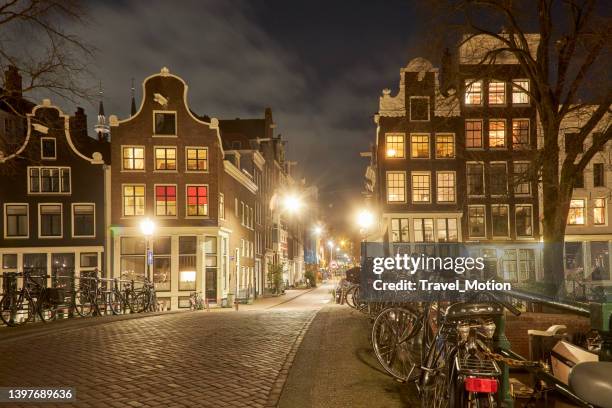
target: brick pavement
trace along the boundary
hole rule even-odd
[[[84,327],[68,328],[56,331],[43,331],[40,336],[30,333],[26,336],[0,340],[0,386],[71,386],[76,388],[77,403],[57,406],[100,407],[174,407],[189,406],[212,407],[256,407],[275,406],[289,366],[304,331],[316,313],[316,309],[300,310],[270,310],[264,311],[242,311],[231,313],[217,313],[195,312],[153,316]],[[44,407],[54,406],[48,403]]]

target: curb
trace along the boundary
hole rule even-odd
[[[306,294],[311,292],[316,289],[316,287],[307,290],[289,299],[287,299],[281,302],[274,305],[263,308],[263,310],[267,310],[278,306],[289,302],[294,300]]]
[[[298,350],[312,322],[319,312],[321,310],[317,310],[313,314],[303,325],[298,335],[294,341],[288,354],[280,370],[265,404],[264,407],[277,407],[292,365]]]

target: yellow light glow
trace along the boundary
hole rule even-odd
[[[180,274],[180,281],[183,282],[195,282],[196,280],[196,271],[181,271]]]
[[[368,229],[369,228],[373,225],[374,221],[374,216],[370,211],[366,210],[363,210],[358,213],[357,220],[357,222],[360,228]]]
[[[397,153],[398,152],[394,149],[393,148],[389,148],[386,153],[387,153],[387,157],[396,157]]]
[[[147,218],[143,220],[142,220],[140,224],[140,228],[142,233],[146,236],[152,236],[155,230],[155,224],[151,219]]]
[[[303,204],[302,200],[298,196],[294,195],[288,195],[284,197],[283,202],[284,209],[289,212],[293,213],[298,211],[302,208]]]

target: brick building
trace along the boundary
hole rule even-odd
[[[160,300],[172,308],[189,306],[189,294],[194,291],[205,293],[209,301],[219,303],[236,295],[238,291],[248,286],[249,276],[253,275],[253,256],[254,236],[250,209],[254,207],[257,188],[251,176],[241,169],[238,155],[226,154],[220,137],[218,120],[196,116],[187,104],[187,84],[164,67],[160,72],[145,79],[143,83],[143,98],[139,110],[120,122],[115,116],[110,118],[112,138],[112,157],[116,160],[111,172],[112,197],[111,204],[111,248],[113,276],[144,277],[149,263]],[[150,245],[138,227],[144,218],[150,218],[156,226]]]
[[[14,272],[28,269],[53,276],[68,276],[104,267],[105,240],[107,217],[105,211],[105,200],[108,194],[108,170],[110,146],[107,139],[96,140],[87,135],[87,119],[81,107],[72,118],[46,98],[40,105],[35,105],[23,99],[21,93],[21,78],[14,67],[7,70],[1,110],[2,126],[0,137],[2,144],[0,158],[0,176],[4,181],[0,185],[0,206],[2,213],[0,224],[0,254],[2,258],[2,272]],[[67,285],[69,281],[60,279],[61,285]]]

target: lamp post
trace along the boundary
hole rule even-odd
[[[151,219],[147,218],[141,221],[140,226],[141,231],[145,237],[146,249],[146,278],[152,282],[151,270],[151,266],[153,262],[153,254],[151,246],[151,238],[155,230],[155,223]]]

